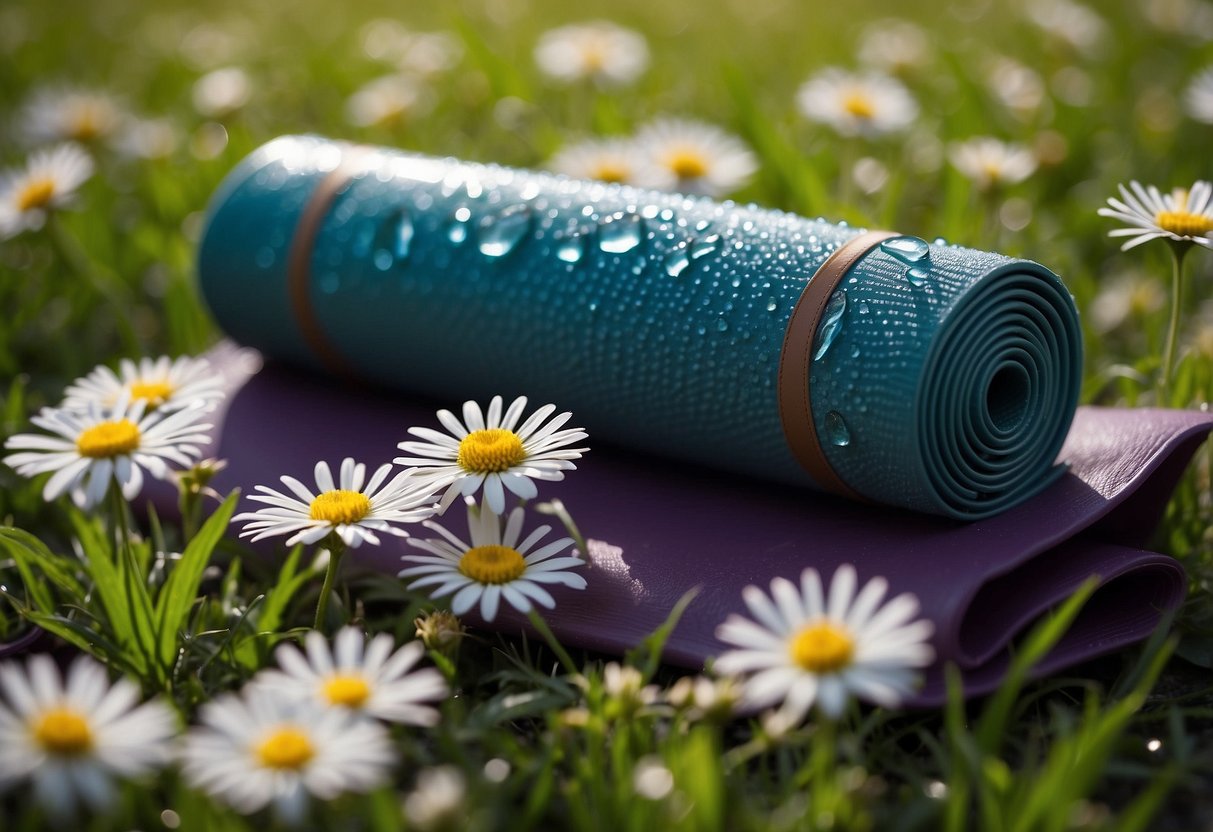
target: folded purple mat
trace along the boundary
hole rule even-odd
[[[1070,632],[1038,669],[1045,674],[1146,638],[1165,611],[1181,603],[1187,586],[1183,568],[1171,557],[1143,550],[1176,482],[1213,423],[1211,414],[1188,411],[1080,408],[1060,458],[1070,466],[1067,474],[1037,497],[994,518],[968,524],[840,499],[637,454],[593,442],[593,414],[574,414],[591,432],[591,452],[563,482],[542,485],[539,499],[561,498],[589,542],[588,590],[557,594],[557,608],[545,616],[564,644],[620,654],[661,624],[682,594],[697,585],[699,592],[669,639],[665,661],[693,669],[724,649],[713,633],[730,612],[745,612],[740,591],[748,583],[766,588],[777,574],[795,579],[806,565],[829,575],[839,563],[853,563],[862,581],[880,574],[888,578],[891,594],[912,591],[936,626],[937,661],[913,705],[933,706],[944,700],[942,666],[952,661],[962,668],[968,695],[987,693],[1000,683],[1014,638],[1093,574],[1103,583]],[[307,480],[315,462],[352,456],[371,467],[391,460],[409,425],[437,426],[434,410],[461,403],[409,400],[270,365],[239,387],[216,419],[219,445],[210,452],[230,462],[215,484],[222,490],[276,484],[283,473]],[[349,556],[357,563],[394,574],[409,546],[387,536],[382,547],[363,546]],[[491,627],[511,632],[527,626],[525,618],[505,608]],[[449,512],[451,529],[463,534],[461,512]]]

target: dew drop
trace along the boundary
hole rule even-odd
[[[694,227],[695,231],[702,232],[708,229],[711,225],[710,221],[705,219],[697,222]]]
[[[924,286],[930,277],[930,271],[917,267],[912,267],[907,271],[906,276],[909,282],[916,287],[920,287]]]
[[[566,263],[578,263],[584,254],[584,239],[581,234],[573,233],[561,239],[557,244],[556,251],[557,258]]]
[[[479,249],[486,257],[499,258],[509,253],[527,233],[531,224],[532,212],[527,205],[512,205],[493,215],[485,217],[481,222],[479,228]]]
[[[414,226],[408,214],[404,209],[399,208],[392,211],[369,233],[365,232],[359,235],[354,244],[355,254],[360,257],[369,257],[375,268],[381,271],[389,270],[397,261],[405,261],[409,254],[414,232]]]
[[[713,234],[693,242],[689,246],[689,255],[692,260],[698,259],[715,251],[719,243],[720,239],[719,235]]]
[[[459,244],[464,242],[468,237],[468,233],[467,224],[471,217],[471,210],[466,206],[460,206],[454,212],[447,231],[447,237],[452,243]]]
[[[610,220],[603,223],[600,229],[598,238],[599,246],[604,252],[615,254],[622,254],[632,250],[639,245],[645,230],[643,220],[639,215],[630,213],[615,214]]]
[[[851,347],[850,353],[850,358],[858,358],[861,353],[860,345],[856,344]]]
[[[258,251],[255,258],[256,265],[262,269],[268,269],[274,265],[276,258],[275,250],[269,246],[263,246]]]
[[[394,257],[398,260],[403,260],[408,257],[415,232],[414,226],[407,213],[401,212],[392,230],[393,236],[392,244]]]
[[[716,324],[716,329],[721,332],[725,332],[729,329],[729,325],[727,321],[723,318],[718,318]]]
[[[824,311],[822,320],[817,332],[814,348],[813,361],[819,361],[825,356],[841,331],[847,304],[846,290],[838,290],[831,297]]]
[[[851,441],[851,436],[848,428],[841,414],[835,410],[831,410],[825,415],[824,424],[826,437],[831,444],[838,447],[847,447]]]
[[[882,242],[879,247],[887,253],[908,264],[918,263],[929,255],[929,248],[927,243],[920,238],[909,236],[903,236],[889,239]]]
[[[860,315],[866,315],[870,314],[870,309],[869,305],[865,302],[860,302],[858,306],[858,311]]]
[[[778,300],[773,297],[767,298],[766,309],[769,312],[773,312],[777,311],[778,307]]]
[[[667,255],[664,262],[666,272],[671,277],[678,277],[687,267],[690,263],[690,258],[686,246],[679,246]]]

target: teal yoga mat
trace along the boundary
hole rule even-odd
[[[427,395],[451,407],[469,398],[523,394],[570,409],[592,438],[758,477],[843,492],[860,499],[968,520],[991,516],[1040,491],[1061,471],[1054,463],[1075,412],[1081,376],[1081,335],[1073,300],[1058,276],[1037,263],[903,235],[879,235],[779,211],[305,137],[282,137],[257,150],[230,174],[212,200],[198,259],[202,291],[219,324],[235,339],[285,361]]]

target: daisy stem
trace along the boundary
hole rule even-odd
[[[314,628],[319,631],[324,632],[324,625],[329,599],[332,593],[336,577],[345,548],[344,542],[335,535],[331,535],[326,544],[329,550],[329,559],[323,584],[317,604]]]
[[[815,726],[812,738],[809,762],[814,790],[827,791],[833,782],[836,765],[836,741],[837,727],[834,719],[827,717],[821,717]]]
[[[556,638],[542,617],[536,609],[532,608],[528,613],[528,619],[544,639],[565,669],[571,675],[576,675],[579,671],[569,654]]]
[[[560,499],[553,499],[545,503],[540,503],[535,506],[536,511],[554,516],[559,519],[574,542],[582,558],[586,560],[588,567],[590,564],[587,543],[564,504]]]
[[[1158,405],[1166,407],[1170,402],[1170,387],[1173,368],[1175,348],[1178,337],[1183,296],[1183,285],[1182,274],[1183,264],[1188,248],[1188,243],[1176,243],[1171,246],[1172,262],[1172,285],[1170,318],[1163,357],[1162,372],[1159,388]]]

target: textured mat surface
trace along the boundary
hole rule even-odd
[[[1071,422],[1081,377],[1081,335],[1072,299],[1059,278],[1037,263],[898,235],[867,250],[806,318],[797,303],[830,255],[857,237],[857,229],[770,210],[301,137],[284,137],[255,152],[229,176],[213,201],[198,260],[202,290],[220,325],[236,340],[280,359],[451,401],[523,393],[573,411],[594,436],[624,446],[781,482],[813,485],[784,432],[811,428],[815,451],[849,488],[868,500],[966,520],[993,515],[1037,492],[1061,472],[1050,470]]]

